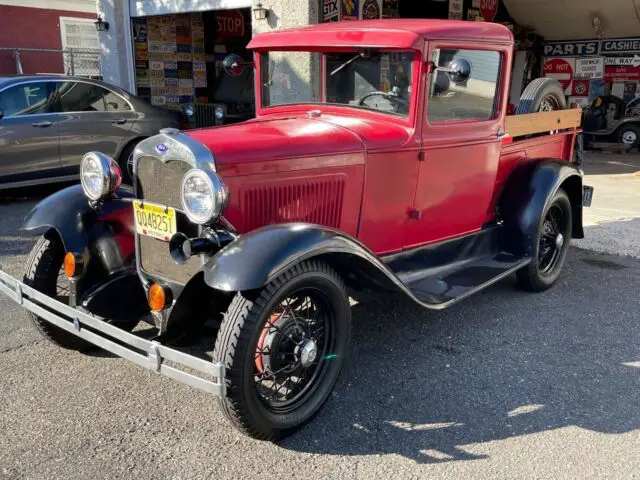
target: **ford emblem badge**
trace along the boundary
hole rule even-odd
[[[163,153],[167,151],[168,149],[168,147],[164,144],[157,144],[155,148],[159,153]]]

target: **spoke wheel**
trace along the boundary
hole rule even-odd
[[[570,243],[572,228],[572,212],[570,199],[565,191],[561,189],[556,192],[543,213],[537,232],[533,239],[535,243],[531,246],[532,256],[531,261],[528,266],[517,272],[517,277],[520,284],[526,290],[536,292],[548,289],[557,281],[564,265]]]
[[[259,290],[237,293],[226,312],[216,340],[214,359],[225,364],[226,395],[219,400],[224,413],[240,431],[255,438],[273,440],[285,437],[312,419],[327,400],[338,378],[348,347],[350,332],[350,304],[344,283],[338,274],[326,263],[310,260],[296,265]]]

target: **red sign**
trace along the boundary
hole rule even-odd
[[[239,37],[244,36],[244,17],[239,10],[226,10],[224,11],[219,11],[216,16],[217,22],[217,38]]]
[[[483,17],[485,21],[489,22],[493,21],[497,13],[498,7],[498,0],[480,0],[480,10]]]
[[[559,58],[555,58],[547,61],[544,65],[545,76],[551,77],[557,80],[565,90],[569,87],[573,78],[573,69],[567,61]]]
[[[585,97],[589,95],[590,84],[590,80],[574,80],[572,87],[572,91],[571,95],[576,96]]]
[[[621,67],[619,66],[605,66],[605,71],[604,75],[605,81],[609,82],[632,81],[640,81],[640,67],[626,66]]]

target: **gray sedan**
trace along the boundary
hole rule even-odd
[[[59,76],[18,76],[14,77],[0,77],[0,189],[78,180],[81,157],[88,151],[97,150],[108,154],[118,161],[121,166],[125,183],[130,181],[130,166],[128,162],[135,146],[141,139],[154,135],[162,128],[185,128],[188,124],[186,117],[179,112],[152,106],[121,89],[98,81],[82,78]]]

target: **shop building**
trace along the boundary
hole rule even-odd
[[[177,108],[195,103],[202,111],[211,108],[206,125],[215,120],[216,108],[222,108],[230,120],[238,120],[252,113],[253,82],[249,68],[246,78],[229,78],[221,73],[221,61],[227,53],[235,53],[250,61],[252,54],[245,49],[253,34],[314,23],[381,18],[445,18],[504,23],[513,31],[516,42],[510,103],[516,104],[524,87],[531,79],[548,74],[562,82],[569,100],[584,103],[594,94],[605,90],[628,97],[637,94],[640,75],[640,40],[632,38],[640,28],[640,6],[624,0],[610,0],[604,13],[598,0],[574,0],[567,2],[552,0],[330,0],[205,0],[127,0],[120,2],[98,0],[98,11],[113,27],[101,34],[104,56],[102,61],[104,78],[149,99],[152,103]],[[291,67],[301,75],[314,66],[305,60],[294,60],[302,63]]]

